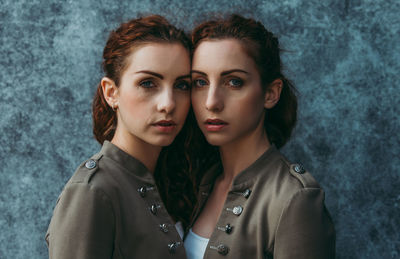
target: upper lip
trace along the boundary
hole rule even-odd
[[[168,126],[173,126],[177,124],[172,120],[160,120],[153,124],[153,125]]]
[[[205,124],[228,124],[228,123],[222,120],[218,119],[207,119],[205,122]]]

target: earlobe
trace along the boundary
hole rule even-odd
[[[270,109],[274,107],[278,102],[280,98],[280,96],[283,86],[283,81],[280,79],[275,79],[267,88],[265,94],[265,99],[264,106],[266,109]]]
[[[101,84],[103,92],[104,98],[110,107],[115,111],[118,106],[118,89],[115,84],[113,80],[107,77],[103,77],[101,81]]]

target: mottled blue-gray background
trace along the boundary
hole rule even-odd
[[[282,151],[292,160],[303,162],[327,192],[326,203],[337,227],[337,258],[400,258],[400,157],[399,139],[400,123],[399,112],[400,88],[400,0],[331,0],[217,1],[194,1],[166,0],[113,2],[98,0],[74,1],[0,0],[0,236],[0,258],[47,258],[44,236],[58,194],[79,163],[99,149],[91,133],[91,102],[94,90],[101,77],[101,54],[109,31],[123,21],[141,14],[156,13],[164,15],[173,23],[188,30],[208,13],[235,12],[261,20],[269,29],[278,35],[286,52],[283,56],[286,73],[295,83],[300,93],[299,122],[292,140]]]

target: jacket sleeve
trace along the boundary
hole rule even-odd
[[[285,207],[282,213],[276,232],[273,259],[287,259],[291,258],[302,259],[326,259],[335,258],[335,232],[333,224],[329,214],[324,204],[324,193],[322,189],[318,188],[306,188],[300,190],[293,195],[291,199]]]
[[[112,258],[114,238],[115,221],[111,203],[108,197],[102,191],[87,184],[71,184],[65,189],[60,197],[53,214],[46,238],[49,248],[49,258],[58,259],[65,259],[69,258],[82,259],[97,258],[95,259],[108,258]]]

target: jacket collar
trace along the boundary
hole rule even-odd
[[[256,180],[262,171],[266,171],[264,170],[271,165],[273,160],[275,160],[271,158],[280,153],[279,152],[273,143],[267,150],[248,167],[238,174],[235,178],[233,182],[232,189],[236,189],[244,184],[248,182],[254,182],[255,178]]]
[[[130,173],[140,178],[144,181],[154,183],[154,178],[150,171],[146,168],[144,164],[132,156],[122,150],[115,145],[110,142],[106,140],[103,144],[100,154],[116,162],[120,166],[127,170]]]
[[[235,178],[233,182],[231,191],[239,190],[246,187],[250,186],[258,177],[257,177],[260,173],[260,171],[265,171],[266,168],[272,165],[273,158],[280,154],[277,149],[273,143],[267,150],[248,167],[238,174]],[[222,173],[223,169],[222,165],[219,163],[212,166],[205,174],[200,184],[200,188],[210,187],[214,182],[217,176]]]

